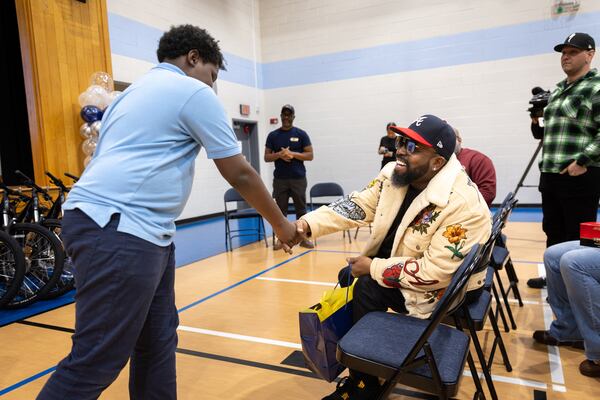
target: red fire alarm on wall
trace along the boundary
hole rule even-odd
[[[269,121],[271,125],[274,125],[279,123],[278,118],[270,118],[270,120]]]
[[[246,116],[250,115],[250,106],[245,104],[240,104],[240,114],[244,116]]]

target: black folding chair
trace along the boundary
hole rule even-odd
[[[252,208],[238,210],[238,209],[228,209],[228,203],[233,202],[241,202],[245,201],[241,195],[233,188],[226,190],[224,197],[225,238],[226,246],[226,251],[233,251],[232,238],[237,237],[257,235],[259,241],[264,238],[265,246],[268,247],[264,223],[262,216],[254,209]],[[250,219],[257,219],[257,226],[250,228],[241,228],[233,230],[230,225],[230,221],[233,220]]]
[[[480,245],[475,245],[464,259],[429,320],[420,319],[401,314],[382,312],[371,312],[360,319],[338,343],[337,358],[343,365],[355,370],[386,379],[378,399],[386,399],[398,383],[419,389],[446,399],[456,395],[467,361],[476,387],[474,398],[484,398],[483,390],[469,349],[470,337],[460,330],[440,324],[443,319],[459,307],[464,300],[468,282],[476,266],[480,251]]]
[[[467,302],[465,302],[453,313],[452,318],[447,317],[444,323],[453,324],[453,319],[457,317],[460,321],[460,325],[455,325],[461,330],[465,325],[470,335],[483,372],[484,377],[493,400],[498,399],[491,375],[491,369],[496,349],[499,348],[502,356],[505,367],[508,372],[512,371],[512,367],[499,329],[497,323],[497,319],[492,309],[492,296],[489,290],[485,286],[476,292],[471,292]],[[497,221],[492,228],[491,236],[486,243],[482,246],[481,255],[478,260],[475,268],[475,272],[485,270],[493,267],[488,267],[497,238],[501,233],[502,224],[501,221]],[[487,360],[476,332],[482,331],[488,318],[492,327],[494,334],[494,338],[490,352],[489,358]],[[478,296],[473,295],[478,292]]]
[[[312,186],[309,192],[310,200],[309,207],[310,205],[310,210],[314,210],[316,207],[329,204],[330,203],[315,203],[314,200],[315,198],[324,197],[343,197],[344,193],[343,189],[339,184],[332,182],[326,182],[324,183],[318,183]],[[348,237],[349,243],[352,243],[352,239],[349,230],[343,232],[344,239],[347,233]]]
[[[522,299],[518,287],[518,278],[508,250],[506,244],[506,236],[501,233],[496,239],[496,244],[494,247],[490,261],[490,265],[494,270],[495,279],[486,283],[492,285],[492,290],[498,297],[498,290],[493,282],[495,281],[497,285],[504,304],[512,329],[516,329],[517,327],[508,298],[511,291],[518,302],[519,306],[523,307]],[[493,217],[494,222],[499,222],[502,224],[501,229],[503,229],[511,213],[517,202],[512,192],[507,194],[500,207]],[[496,298],[497,302],[496,314],[499,314],[503,322],[505,331],[509,332],[508,322],[507,321],[498,298]],[[508,278],[508,287],[506,290],[500,276],[499,270],[504,269]]]

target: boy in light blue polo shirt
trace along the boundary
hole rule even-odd
[[[93,158],[65,203],[62,233],[66,249],[75,266],[76,294],[76,325],[71,353],[61,362],[40,393],[37,399],[95,399],[115,379],[130,357],[130,398],[176,399],[175,355],[178,319],[174,298],[174,221],[180,214],[189,196],[193,180],[195,159],[202,146],[214,161],[222,176],[271,223],[278,237],[289,249],[296,239],[295,226],[282,215],[257,173],[243,158],[225,111],[211,88],[224,61],[217,42],[204,30],[188,24],[172,28],[161,37],[157,54],[160,63],[128,88],[105,112],[98,144]]]

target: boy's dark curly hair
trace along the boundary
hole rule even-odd
[[[158,62],[162,62],[166,59],[173,59],[186,54],[190,51],[196,49],[204,63],[210,62],[215,65],[220,69],[225,70],[225,62],[217,41],[205,30],[192,25],[186,24],[187,25],[172,26],[170,30],[164,33],[160,39],[157,51]]]

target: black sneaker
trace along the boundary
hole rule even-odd
[[[336,386],[336,390],[331,394],[327,396],[322,398],[322,400],[348,400],[352,398],[351,395],[354,391],[356,387],[356,383],[350,376],[346,376],[339,381]]]
[[[370,400],[378,398],[382,387],[379,383],[379,379],[375,378],[371,381],[367,381],[359,380],[355,388],[354,392],[350,400]]]
[[[541,277],[539,278],[532,278],[527,281],[527,285],[531,288],[541,289],[547,286],[546,277]]]
[[[352,377],[348,376],[339,381],[336,387],[336,391],[321,399],[324,400],[371,400],[377,398],[382,388],[377,379],[372,382],[366,383],[363,379],[356,381]]]

